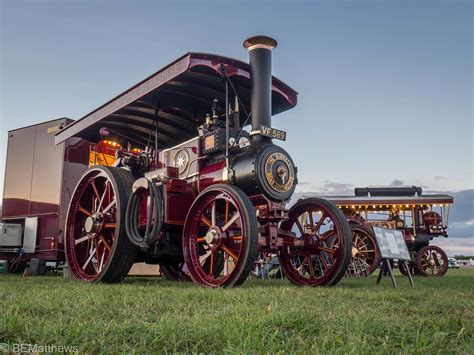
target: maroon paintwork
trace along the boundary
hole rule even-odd
[[[73,121],[69,119],[62,118],[14,130],[8,132],[8,142],[3,199],[3,210],[2,221],[10,223],[19,223],[23,225],[26,217],[38,217],[38,226],[36,244],[36,252],[32,254],[24,254],[23,259],[28,260],[34,257],[52,261],[59,261],[64,260],[63,243],[63,230],[65,223],[65,217],[70,197],[79,177],[88,168],[89,150],[89,143],[79,138],[72,138],[59,145],[55,145],[53,133],[47,131],[52,128],[64,126]],[[4,252],[0,251],[0,259],[10,259],[17,256],[19,252]]]

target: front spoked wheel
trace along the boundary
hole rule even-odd
[[[280,249],[279,257],[281,266],[285,275],[292,283],[302,286],[328,286],[335,285],[344,275],[348,267],[351,257],[352,236],[350,227],[343,213],[334,205],[326,200],[318,198],[311,198],[298,201],[289,211],[289,220],[280,225],[283,230],[293,232],[301,243],[297,246],[286,246]]]
[[[195,283],[204,287],[229,287],[238,285],[244,282],[251,270],[257,256],[258,230],[254,207],[246,195],[238,188],[230,185],[218,184],[210,187],[203,191],[197,198],[188,213],[183,234],[183,252],[189,274]]]
[[[430,277],[430,276],[441,277],[445,275],[448,269],[449,260],[447,254],[439,247],[433,245],[429,245],[420,249],[417,254],[416,259],[417,270],[418,270],[421,276]]]

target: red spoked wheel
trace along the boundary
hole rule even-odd
[[[205,189],[197,198],[191,207],[186,220],[182,241],[184,257],[190,276],[196,284],[205,287],[229,287],[238,285],[244,282],[251,270],[257,256],[258,234],[257,222],[254,208],[247,196],[238,187],[222,184],[217,184]]]
[[[97,166],[88,170],[81,178],[72,196],[67,216],[64,241],[66,258],[71,272],[76,279],[91,282],[103,281],[108,282],[120,282],[128,273],[139,249],[128,240],[125,230],[124,221],[126,206],[134,179],[129,171],[114,167]]]
[[[446,253],[440,248],[436,246],[432,246],[428,245],[420,249],[417,254],[416,258],[416,262],[417,270],[421,276],[432,276],[441,277],[445,275],[448,269],[449,263],[448,257]]]
[[[334,205],[326,200],[318,198],[309,198],[297,202],[289,211],[289,220],[282,223],[281,228],[287,231],[291,231],[296,234],[296,239],[304,241],[304,246],[287,246],[280,249],[279,257],[281,266],[285,275],[292,283],[302,286],[328,286],[335,285],[344,275],[348,267],[351,257],[351,248],[352,236],[350,227],[344,214]]]
[[[360,225],[352,224],[350,226],[352,233],[352,256],[349,268],[351,275],[358,276],[369,276],[375,271],[380,260],[380,255],[378,250],[375,236],[372,230]]]

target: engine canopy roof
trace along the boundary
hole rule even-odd
[[[154,142],[156,129],[158,145],[162,148],[167,148],[185,141],[197,135],[197,126],[203,123],[206,114],[210,113],[213,100],[218,99],[221,113],[225,113],[225,85],[220,71],[223,65],[247,111],[250,112],[250,97],[251,85],[249,64],[241,61],[216,55],[200,53],[187,53],[170,64],[60,131],[55,135],[56,145],[71,137],[79,137],[95,143],[105,138],[98,133],[103,128],[110,132],[111,137],[128,141],[137,146],[141,147]],[[297,92],[276,78],[272,76],[272,116],[294,107],[297,102]],[[241,126],[245,120],[244,111],[240,108]],[[230,98],[234,96],[229,88]]]

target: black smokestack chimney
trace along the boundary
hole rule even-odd
[[[249,53],[249,57],[251,84],[251,110],[252,132],[260,131],[260,126],[264,125],[271,128],[271,110],[272,106],[271,101],[272,74],[271,69],[272,50],[277,47],[277,41],[267,36],[259,35],[247,39],[243,42],[244,47],[248,49]],[[265,137],[254,133],[253,138],[255,141],[266,142],[270,142],[271,138]]]

